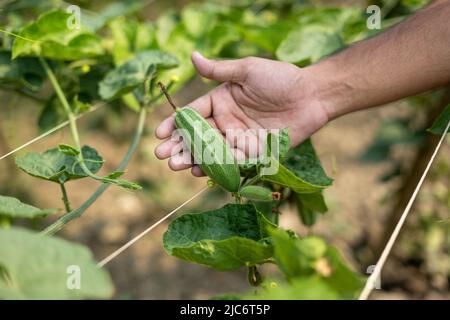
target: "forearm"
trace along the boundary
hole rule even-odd
[[[422,10],[397,26],[374,38],[358,43],[343,51],[317,64],[302,70],[316,78],[314,92],[322,102],[330,120],[350,112],[375,106],[390,102],[442,86],[450,82],[450,1],[437,1],[432,5]]]

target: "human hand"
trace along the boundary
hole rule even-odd
[[[206,59],[195,51],[192,56],[192,61],[200,75],[223,83],[203,96],[197,99],[188,105],[195,109],[213,125],[223,132],[231,130],[266,129],[281,129],[289,127],[292,145],[297,145],[329,121],[326,111],[320,100],[314,98],[317,91],[314,77],[302,69],[288,63],[265,59],[252,57],[234,60],[217,61]],[[157,139],[167,139],[155,149],[156,156],[160,159],[170,158],[169,163],[170,168],[174,170],[186,169],[192,166],[190,154],[182,153],[174,153],[175,148],[179,148],[179,142],[169,139],[175,129],[174,114],[162,122],[156,130]],[[235,137],[231,139],[226,135],[237,157],[245,156],[246,150],[241,150],[236,142],[240,137]],[[198,166],[193,166],[192,173],[198,177],[203,174]]]

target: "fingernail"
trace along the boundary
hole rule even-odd
[[[192,57],[204,58],[204,57],[200,52],[196,51],[195,50],[192,54]]]

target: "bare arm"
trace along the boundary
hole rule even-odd
[[[316,90],[319,100],[323,101],[330,120],[350,112],[379,105],[429,90],[450,83],[450,1],[440,0],[422,10],[397,26],[372,39],[360,42],[338,54],[317,64],[305,69],[313,77],[318,76]]]

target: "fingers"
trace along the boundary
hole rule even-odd
[[[198,51],[193,52],[191,59],[193,63],[199,74],[206,78],[223,82],[229,81],[234,82],[244,82],[247,75],[247,61],[245,59],[227,60],[220,61],[212,60],[206,58],[202,56]]]
[[[157,147],[155,151],[156,156],[160,159],[170,158],[168,162],[169,167],[173,170],[176,171],[184,170],[192,167],[191,172],[194,176],[199,177],[205,176],[198,164],[194,165],[194,161],[192,155],[182,142],[168,140],[164,142]],[[237,161],[242,161],[246,159],[246,155],[244,151],[236,148],[232,148],[231,151],[233,155]]]
[[[244,161],[246,159],[246,155],[244,151],[240,149],[232,148],[231,151],[233,154],[235,158],[238,162],[240,161]]]
[[[175,114],[172,114],[171,116],[162,121],[155,131],[155,134],[157,138],[162,140],[170,137],[175,129]]]
[[[181,141],[183,140],[180,135],[177,131],[173,131],[175,127],[166,138],[166,140],[157,146],[154,151],[156,157],[161,160],[166,159],[176,154],[188,150]],[[216,124],[213,118],[206,118],[206,121],[210,124],[215,128],[217,128]],[[166,132],[163,132],[164,136],[158,128],[156,133],[159,139],[164,139]],[[164,120],[165,124],[162,123],[161,126],[170,126],[170,117],[169,119]]]
[[[232,148],[241,152],[246,156],[251,158],[256,157],[261,154],[264,149],[263,146],[263,141],[256,130],[245,130],[241,128],[234,128],[236,129],[226,131],[226,138]],[[236,158],[238,160],[242,159]]]
[[[170,139],[165,141],[159,145],[155,148],[155,156],[160,160],[166,159],[172,156],[173,155],[178,153],[182,151],[181,142]]]
[[[203,118],[207,118],[211,117],[212,113],[212,100],[211,95],[214,91],[211,91],[188,104],[191,108],[195,109]]]
[[[158,146],[155,150],[155,154],[157,158],[161,160],[169,158],[168,164],[171,169],[175,171],[183,170],[192,167],[193,163],[192,155],[189,151],[185,146],[183,142],[176,141],[171,139],[164,142]]]
[[[193,163],[191,154],[188,152],[183,152],[175,155],[171,157],[168,163],[170,168],[175,171],[184,170],[189,168],[192,167]]]
[[[200,177],[205,176],[205,175],[199,166],[200,165],[194,165],[191,170],[192,175],[197,176],[195,177]]]

